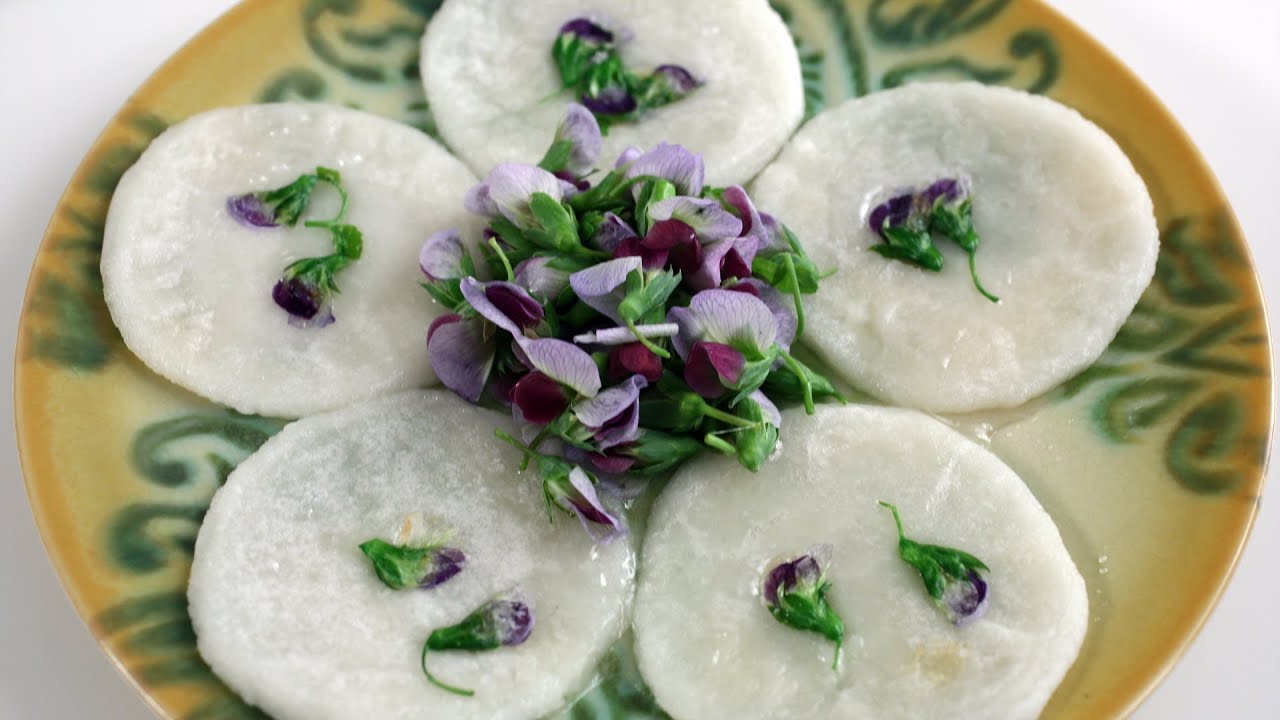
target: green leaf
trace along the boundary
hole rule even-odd
[[[639,422],[642,427],[681,433],[693,431],[704,421],[706,402],[692,390],[671,394],[655,394],[648,397],[642,397],[639,404]]]
[[[565,169],[573,149],[573,142],[569,140],[556,140],[548,149],[537,166],[554,174]]]
[[[676,195],[676,187],[669,181],[662,178],[652,178],[644,181],[636,201],[635,214],[638,234],[642,237],[646,236],[651,226],[649,215],[649,209],[652,205]]]
[[[735,407],[748,395],[761,387],[771,372],[772,367],[778,356],[778,349],[776,345],[768,350],[762,357],[754,360],[748,360],[744,365],[742,374],[738,381],[730,388],[738,392],[729,403],[729,407]]]
[[[309,174],[299,176],[295,181],[288,185],[265,193],[261,195],[263,201],[273,207],[276,220],[290,227],[295,226],[308,205],[318,179],[317,175]]]
[[[740,418],[756,423],[753,427],[743,429],[737,432],[735,440],[739,462],[746,468],[753,472],[757,471],[772,454],[778,440],[779,434],[778,428],[766,420],[761,406],[748,396],[735,407]]]
[[[361,231],[355,226],[348,224],[338,224],[331,227],[336,253],[354,261],[362,256],[363,242],[363,236]]]
[[[361,544],[359,548],[370,560],[378,577],[387,587],[398,590],[416,587],[423,569],[431,552],[430,548],[416,548],[394,545],[379,539],[373,539]]]
[[[804,388],[802,380],[789,366],[772,371],[761,387],[762,391],[771,399],[781,405],[792,405],[802,403],[804,399]],[[846,400],[830,381],[807,366],[797,360],[797,365],[801,368],[803,376],[808,382],[812,391],[812,397],[815,401],[830,398],[845,404]]]
[[[619,305],[619,314],[625,321],[635,323],[640,321],[656,309],[664,309],[668,299],[681,282],[680,274],[665,270],[649,277],[642,287],[633,291],[629,290]],[[639,275],[638,271],[633,273]]]
[[[687,437],[660,432],[655,430],[642,430],[634,443],[626,447],[623,454],[636,459],[638,463],[630,470],[634,474],[644,476],[659,475],[667,472],[700,452],[703,446],[700,441]]]
[[[530,209],[538,225],[525,231],[525,237],[537,246],[563,253],[572,253],[583,249],[579,241],[577,223],[571,210],[559,201],[545,193],[535,192],[530,201]]]
[[[927,229],[915,229],[902,226],[890,226],[886,224],[880,233],[885,242],[869,248],[885,257],[916,265],[929,271],[938,272],[944,267],[942,255],[934,244]]]

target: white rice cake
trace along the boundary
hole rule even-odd
[[[575,519],[559,514],[551,524],[540,494],[528,476],[517,476],[518,453],[493,437],[495,426],[512,431],[509,417],[472,406],[446,392],[409,392],[294,422],[241,464],[215,497],[198,536],[189,589],[190,610],[202,656],[241,697],[279,719],[538,718],[558,708],[584,687],[607,648],[620,636],[633,590],[634,554],[629,540],[594,546]],[[458,531],[450,545],[464,551],[467,563],[461,573],[431,590],[391,590],[381,583],[357,545],[376,536],[392,541],[405,516],[417,512],[439,518]],[[476,691],[474,698],[459,697],[429,684],[420,668],[420,652],[431,630],[456,623],[496,595],[520,586],[533,601],[536,620],[526,643],[479,653],[444,651],[428,654],[428,667],[439,680]]]
[[[420,285],[421,275],[416,259],[423,240],[434,230],[470,224],[460,199],[476,178],[458,161],[421,131],[366,113],[330,105],[293,103],[215,109],[188,119],[159,135],[121,180],[108,212],[101,263],[106,302],[127,346],[155,372],[199,394],[246,413],[296,416],[339,407],[360,399],[435,382],[424,348],[426,328],[439,311]],[[227,212],[227,197],[284,186],[321,165],[339,171],[351,198],[347,220],[364,232],[363,256],[335,276],[341,292],[333,298],[335,322],[325,327],[297,328],[272,298],[272,290],[284,269],[296,259],[332,254],[334,246],[327,230],[303,227],[253,228],[242,225]],[[335,190],[318,184],[304,219],[333,217],[339,204]]]
[[[1106,133],[1073,110],[1045,98],[1013,90],[967,83],[910,85],[847,102],[809,122],[754,184],[753,200],[789,224],[822,270],[835,269],[815,296],[806,297],[807,323],[805,342],[850,382],[890,402],[943,413],[1016,406],[1064,381],[1094,361],[1113,338],[1153,276],[1159,241],[1152,202],[1132,163]],[[938,274],[869,251],[880,240],[867,226],[870,210],[902,189],[923,188],[936,179],[966,174],[972,182],[974,226],[982,241],[976,254],[979,279],[1001,302],[993,305],[973,287],[965,253],[950,240],[937,239],[946,264]]]
[[[803,88],[798,55],[787,27],[765,0],[719,0],[713,3],[684,0],[548,0],[531,3],[506,0],[449,0],[429,23],[422,45],[422,78],[434,118],[446,142],[481,176],[500,161],[537,162],[549,146],[568,101],[577,99],[570,91],[558,92],[562,82],[550,52],[560,26],[571,19],[586,17],[634,37],[618,47],[626,69],[645,74],[663,63],[681,65],[705,83],[680,100],[653,110],[638,123],[617,123],[606,134],[599,165],[607,170],[626,146],[650,148],[665,140],[704,154],[707,182],[713,185],[744,183],[764,167],[800,123],[803,113]]]
[[[1051,520],[1016,474],[992,454],[937,421],[915,411],[864,406],[824,407],[810,418],[796,411],[785,416],[782,454],[753,475],[730,457],[707,456],[683,468],[656,502],[643,545],[635,612],[635,646],[642,673],[665,710],[683,720],[722,718],[937,718],[982,720],[1032,718],[1039,713],[1077,655],[1086,631],[1088,593]],[[835,546],[826,576],[834,584],[827,597],[846,625],[845,644],[838,670],[831,670],[833,645],[820,635],[784,627],[767,610],[760,595],[763,575],[780,559],[797,556],[820,542]],[[894,520],[878,500],[897,504],[910,539],[969,551],[991,568],[986,615],[961,628],[954,627],[926,594],[919,573],[900,559]]]

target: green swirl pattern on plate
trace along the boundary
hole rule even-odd
[[[1269,428],[1259,420],[1259,394],[1270,394],[1266,328],[1250,265],[1225,205],[1208,190],[1213,206],[1157,199],[1163,230],[1156,280],[1100,361],[1041,401],[1085,419],[1099,443],[1115,449],[1156,447],[1171,486],[1200,502],[1229,497],[1258,480],[1265,458]],[[159,379],[144,375],[168,403],[133,426],[131,442],[118,450],[128,475],[115,481],[127,490],[107,504],[96,536],[74,539],[101,555],[102,592],[113,601],[94,605],[93,628],[141,686],[176,717],[199,720],[266,717],[226,689],[200,659],[186,608],[185,583],[196,533],[212,495],[236,465],[283,426],[283,420],[242,416],[180,396]],[[1097,109],[1106,102],[1066,83],[1071,67],[1062,47],[1073,40],[1036,5],[1008,0],[774,0],[773,5],[788,23],[800,54],[807,118],[850,97],[919,80],[969,79],[1073,97],[1088,97]],[[125,350],[106,310],[98,267],[107,203],[121,176],[154,137],[192,110],[170,115],[145,105],[127,107],[63,203],[31,281],[20,360],[63,382],[101,383],[114,370],[145,373]],[[418,42],[424,25],[442,0],[297,0],[292,3],[251,3],[234,21],[250,27],[253,13],[287,12],[270,30],[300,48],[259,78],[235,102],[308,100],[338,103],[390,116],[436,137],[436,127],[419,81]],[[602,661],[597,682],[559,716],[570,720],[666,717],[647,692],[625,640]],[[1116,136],[1147,174],[1134,139]],[[1177,178],[1147,176],[1154,191]],[[1119,708],[1141,693],[1139,688],[1112,704]],[[1079,706],[1076,717],[1091,717],[1088,705]],[[76,579],[62,571],[77,598]],[[1110,129],[1123,120],[1098,120]]]

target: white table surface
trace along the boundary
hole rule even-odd
[[[3,91],[0,134],[0,336],[6,344],[2,355],[11,358],[26,277],[42,232],[67,181],[99,131],[131,92],[184,41],[234,3],[230,0],[0,0],[0,87]],[[1269,308],[1280,308],[1280,192],[1275,175],[1280,162],[1280,0],[1049,0],[1110,48],[1153,88],[1196,141],[1231,198],[1262,274]],[[0,443],[0,717],[7,720],[83,718],[144,720],[152,714],[101,653],[60,588],[38,538],[24,492],[13,441]],[[1190,651],[1134,717],[1144,720],[1280,719],[1280,510],[1265,504],[1244,557],[1221,603]],[[3,407],[10,406],[12,388],[5,382]]]

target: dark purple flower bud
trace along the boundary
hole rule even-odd
[[[227,198],[227,211],[237,222],[250,227],[279,227],[274,209],[265,203],[260,193],[248,193]]]
[[[637,238],[637,233],[627,222],[617,215],[611,212],[605,214],[603,220],[591,241],[595,247],[606,252],[613,253],[622,242],[630,238]]]
[[[511,396],[513,406],[518,409],[525,420],[540,425],[545,425],[553,421],[563,413],[569,404],[570,398],[561,384],[554,379],[538,371],[527,373],[512,389]]]
[[[456,687],[442,682],[434,677],[427,668],[426,659],[429,651],[463,650],[468,651],[482,651],[494,649],[498,647],[519,645],[527,640],[533,629],[535,618],[533,606],[528,597],[519,591],[513,591],[509,597],[495,598],[473,612],[457,624],[432,631],[424,645],[421,658],[422,670],[431,683],[449,692],[468,697],[474,695],[473,691]]]
[[[895,196],[875,207],[869,215],[869,225],[871,230],[880,236],[888,220],[888,226],[893,227],[905,225],[911,215],[914,204],[914,196],[910,193]]]
[[[579,98],[582,105],[592,112],[598,115],[624,115],[635,111],[638,106],[637,100],[629,93],[625,87],[615,85],[603,88],[594,94],[584,94]]]
[[[289,324],[298,328],[323,327],[334,322],[335,318],[332,311],[330,291],[314,281],[301,275],[288,278],[281,278],[272,289],[272,300],[289,314]]]
[[[713,399],[722,395],[726,389],[735,386],[742,377],[745,361],[743,354],[729,345],[719,343],[702,341],[694,343],[687,357],[684,378],[689,387],[704,398]]]
[[[614,35],[611,31],[588,19],[579,17],[571,20],[561,26],[558,35],[571,34],[585,42],[600,45],[608,44],[614,42]]]
[[[602,391],[593,398],[580,402],[574,406],[574,414],[580,424],[592,431],[596,447],[602,451],[634,440],[638,432],[640,390],[647,386],[648,382],[641,375],[633,375],[624,382],[616,386]]]
[[[843,621],[825,598],[832,585],[826,581],[823,566],[830,562],[831,545],[821,545],[810,549],[807,554],[778,564],[766,572],[762,588],[762,595],[766,607],[777,621],[791,628],[821,634],[836,645],[832,668],[837,667],[844,636]]]
[[[607,371],[610,379],[615,382],[634,374],[639,374],[651,383],[657,382],[662,373],[662,362],[659,357],[638,341],[610,348],[608,359]]]
[[[953,203],[968,197],[969,192],[967,178],[962,177],[958,178],[946,178],[940,179],[931,184],[921,195],[921,200],[930,210],[936,202],[940,200],[946,203]]]
[[[691,72],[681,66],[672,64],[664,64],[655,68],[653,74],[655,79],[661,81],[669,94],[676,98],[682,97],[703,84],[699,79],[695,78]]]
[[[429,326],[427,344],[428,358],[434,372],[444,385],[469,402],[478,402],[489,376],[494,362],[495,344],[492,337],[486,338],[483,323],[479,318],[465,319],[455,313],[436,318]]]
[[[701,265],[703,260],[702,245],[694,229],[683,221],[676,219],[666,219],[655,222],[641,243],[641,255],[645,260],[645,269],[655,269],[663,267],[669,262],[674,268],[684,274],[693,275]]]

